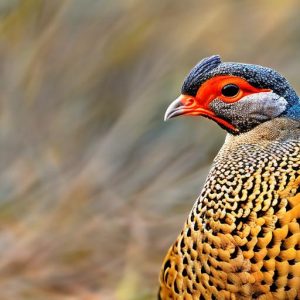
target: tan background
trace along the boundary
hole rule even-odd
[[[111,299],[123,300],[154,299],[157,288],[157,279],[161,261],[169,246],[176,237],[202,185],[212,160],[224,139],[225,133],[212,122],[202,118],[182,118],[166,123],[162,121],[166,107],[178,94],[184,77],[192,66],[203,57],[219,53],[225,61],[240,61],[271,66],[285,74],[294,86],[299,88],[300,46],[300,34],[299,1],[271,1],[127,0],[64,0],[0,0],[0,217],[0,300],[37,299]]]

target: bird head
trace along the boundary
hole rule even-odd
[[[216,55],[201,60],[190,72],[183,83],[180,96],[170,104],[165,114],[165,120],[181,115],[202,116],[212,119],[231,134],[238,134],[246,132],[252,129],[262,123],[277,117],[284,116],[295,119],[300,119],[300,102],[296,93],[286,79],[277,72],[272,69],[263,66],[239,63],[221,62],[220,56]]]

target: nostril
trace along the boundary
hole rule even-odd
[[[185,105],[188,106],[193,106],[194,103],[194,99],[193,98],[189,98],[188,100],[187,98]]]
[[[173,108],[175,109],[182,106],[182,104],[179,100],[178,102],[174,103],[174,107]]]

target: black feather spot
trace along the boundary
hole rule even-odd
[[[175,293],[179,294],[179,289],[178,288],[177,283],[178,282],[174,281],[174,289]]]
[[[270,291],[273,292],[275,292],[277,289],[277,287],[274,281],[270,287]]]
[[[167,268],[170,268],[171,266],[170,260],[167,260],[165,264],[163,269],[164,271],[165,272]]]

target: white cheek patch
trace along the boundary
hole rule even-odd
[[[252,94],[243,98],[235,103],[236,109],[240,111],[245,113],[248,117],[262,120],[266,120],[274,118],[278,116],[286,110],[288,103],[284,98],[272,92],[262,92],[260,93]]]
[[[287,109],[288,103],[285,98],[282,97],[273,92],[262,92],[249,95],[244,97],[238,101],[233,103],[226,103],[220,99],[217,98],[210,103],[210,108],[215,112],[217,116],[226,120],[230,121],[232,125],[233,125],[241,131],[239,132],[245,132],[250,130],[256,126],[266,121],[270,120],[279,116]]]

